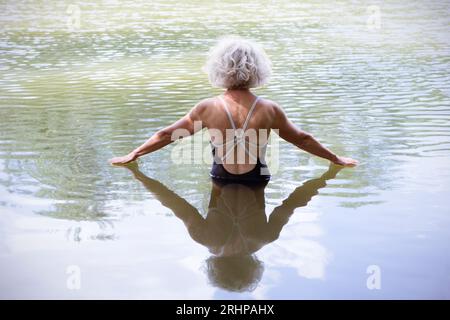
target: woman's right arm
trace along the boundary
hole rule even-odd
[[[158,150],[164,147],[178,139],[187,135],[191,135],[203,128],[200,126],[196,126],[194,122],[202,120],[201,115],[203,111],[208,107],[207,99],[205,99],[192,108],[190,112],[180,119],[171,125],[160,130],[150,137],[147,141],[127,155],[110,159],[110,163],[114,165],[123,165],[133,161],[144,155]],[[174,138],[174,133],[178,131],[184,135],[176,135]]]
[[[335,154],[330,150],[324,146],[311,135],[311,134],[301,130],[294,125],[287,117],[281,107],[275,104],[274,107],[275,116],[272,128],[278,131],[279,136],[285,140],[293,144],[299,148],[312,154],[328,160],[338,165],[347,166],[354,166],[359,162],[353,159],[339,156]]]

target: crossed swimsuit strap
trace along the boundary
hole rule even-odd
[[[227,115],[233,130],[234,135],[233,140],[220,144],[213,144],[216,148],[219,147],[226,146],[226,152],[224,156],[220,158],[223,164],[224,161],[234,149],[236,146],[241,145],[244,149],[247,154],[255,161],[257,161],[257,157],[248,150],[245,139],[245,132],[247,128],[250,119],[260,97],[256,97],[248,113],[242,128],[237,128],[233,120],[230,112],[226,102],[222,96],[219,96],[219,98],[222,102]],[[254,145],[252,146],[258,147],[258,145],[249,141],[247,141],[249,145]],[[232,147],[227,146],[232,142]]]

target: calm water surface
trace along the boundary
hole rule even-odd
[[[286,298],[450,298],[450,76],[450,1],[383,1],[380,5],[380,29],[369,22],[372,2],[356,1],[217,1],[51,1],[0,1],[0,298]],[[214,189],[208,175],[208,163],[176,164],[170,159],[175,145],[140,159],[138,168],[112,168],[106,161],[113,156],[125,154],[148,138],[155,131],[184,115],[198,100],[221,92],[210,87],[201,69],[207,50],[219,36],[232,33],[252,38],[263,44],[274,63],[274,75],[270,85],[255,92],[279,102],[298,126],[310,132],[337,153],[357,158],[362,164],[358,168],[328,171],[328,163],[280,141],[279,166],[266,188],[258,191],[238,188]],[[366,283],[373,265],[381,271],[381,289],[369,290]],[[79,290],[70,290],[74,270],[82,272]],[[221,252],[241,252],[240,258],[224,260],[215,256]],[[245,211],[249,202],[259,209],[245,222]],[[216,212],[226,207],[237,217],[229,218]],[[237,231],[231,222],[244,215]]]

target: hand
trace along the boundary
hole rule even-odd
[[[137,155],[133,152],[125,156],[120,157],[116,157],[109,160],[109,162],[113,165],[124,165],[133,161],[137,159]]]
[[[343,166],[352,167],[356,166],[358,163],[358,161],[351,158],[337,156],[335,161],[333,161],[333,163],[339,165]]]

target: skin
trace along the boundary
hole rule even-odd
[[[230,124],[220,100],[216,97],[203,100],[190,110],[188,114],[169,126],[158,131],[144,143],[127,155],[110,159],[110,163],[114,165],[123,165],[131,162],[144,155],[158,150],[173,142],[172,135],[176,129],[183,129],[191,135],[204,128],[208,129],[213,139],[219,131],[226,138],[226,129],[230,129]],[[266,99],[260,99],[250,120],[247,128],[256,130],[263,129],[269,130],[277,129],[279,136],[290,143],[307,152],[328,160],[334,164],[351,167],[355,166],[358,162],[353,159],[336,155],[314,138],[311,134],[299,129],[289,120],[281,107],[273,101]],[[251,105],[256,97],[249,89],[226,89],[224,97],[232,116],[233,120],[238,128],[242,127]],[[253,169],[255,165],[249,161],[245,163],[228,163],[224,162],[224,166],[226,170],[234,174],[242,174]],[[202,126],[194,127],[195,121],[201,121]]]

